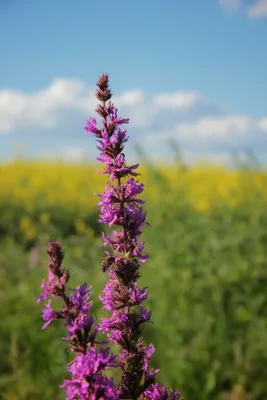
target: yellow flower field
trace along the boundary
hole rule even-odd
[[[90,210],[95,207],[96,199],[92,192],[101,192],[104,187],[106,176],[97,174],[99,167],[91,164],[79,165],[72,165],[61,163],[16,161],[11,163],[0,164],[0,198],[8,197],[14,204],[18,203],[30,210],[37,198],[41,196],[47,204],[60,203],[64,208],[64,205],[76,205],[85,210]],[[202,210],[207,210],[217,201],[224,200],[231,204],[238,202],[244,195],[248,196],[248,192],[244,192],[244,188],[265,191],[265,187],[267,175],[266,171],[253,173],[229,170],[223,167],[211,165],[200,165],[184,171],[178,170],[175,166],[171,167],[162,166],[158,169],[172,190],[182,188],[187,194],[197,209]],[[141,181],[146,184],[145,197],[149,197],[162,193],[157,193],[159,188],[156,182],[151,182],[148,167],[140,167]]]
[[[106,176],[97,174],[98,166],[91,164],[70,165],[59,162],[38,162],[21,160],[0,165],[0,203],[3,207],[20,208],[19,222],[15,217],[14,224],[19,224],[19,230],[25,234],[29,240],[34,238],[41,227],[48,226],[53,218],[49,210],[57,205],[63,210],[69,210],[74,219],[73,223],[77,233],[84,233],[88,230],[84,221],[85,216],[96,211],[97,198],[93,193],[102,191],[104,187]],[[177,206],[185,200],[191,204],[199,211],[207,211],[221,203],[233,206],[244,200],[253,199],[259,195],[267,199],[266,182],[267,172],[253,172],[237,170],[230,170],[223,167],[208,165],[201,165],[183,170],[174,165],[168,167],[163,165],[157,168],[156,172],[147,166],[140,167],[141,181],[146,184],[143,196],[150,205],[159,201],[170,205]]]
[[[153,310],[153,323],[144,331],[146,344],[152,342],[161,356],[160,365],[157,358],[152,368],[161,367],[161,380],[170,386],[180,387],[185,398],[221,400],[242,393],[252,400],[266,399],[267,389],[266,380],[267,341],[266,336],[267,306],[266,293],[267,225],[266,205],[267,201],[266,171],[232,170],[217,166],[201,165],[184,168],[174,164],[170,166],[160,165],[156,168],[142,164],[140,181],[146,183],[142,198],[147,201],[148,221],[152,226],[144,230],[143,236],[150,259],[142,270],[142,282],[149,285],[148,309]],[[106,176],[95,174],[100,166],[90,164],[70,165],[59,162],[37,162],[20,160],[12,163],[0,164],[0,265],[1,318],[0,343],[2,343],[3,377],[0,381],[0,393],[4,392],[4,399],[50,399],[59,400],[61,396],[59,385],[66,377],[66,368],[61,368],[70,360],[64,347],[59,345],[61,332],[59,324],[50,328],[55,330],[41,335],[40,307],[36,307],[36,299],[40,292],[39,287],[46,273],[46,258],[45,249],[48,240],[54,238],[62,242],[66,257],[64,261],[71,272],[75,285],[85,281],[93,285],[94,315],[101,315],[99,295],[103,289],[107,275],[100,273],[100,265],[104,252],[101,234],[103,227],[98,221],[97,199],[93,192],[101,192],[105,186]]]

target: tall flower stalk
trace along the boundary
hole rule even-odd
[[[100,102],[96,110],[102,121],[102,127],[98,129],[96,119],[90,117],[85,128],[87,134],[93,133],[97,139],[100,154],[97,160],[106,166],[102,173],[109,175],[109,180],[103,193],[99,194],[100,222],[109,226],[112,230],[111,235],[107,236],[103,233],[103,247],[109,246],[110,251],[105,251],[106,256],[102,263],[102,269],[109,272],[109,279],[100,298],[103,304],[103,308],[109,311],[109,317],[102,319],[99,325],[99,329],[106,333],[110,342],[115,343],[119,348],[119,362],[121,370],[121,380],[118,386],[118,394],[120,399],[149,399],[160,400],[180,398],[179,391],[168,390],[162,385],[156,382],[156,375],[158,370],[149,368],[148,362],[154,352],[154,348],[152,344],[146,347],[142,339],[142,331],[145,323],[150,320],[151,312],[147,311],[142,303],[148,298],[147,287],[140,288],[137,282],[140,275],[140,263],[144,263],[148,259],[148,255],[144,253],[144,242],[139,239],[142,228],[148,225],[143,207],[144,201],[137,197],[144,191],[144,185],[138,182],[136,178],[140,174],[136,172],[139,165],[128,165],[123,150],[128,138],[121,125],[128,124],[129,120],[118,117],[118,110],[111,101],[112,95],[107,74],[103,74],[98,80],[97,85],[96,97]]]
[[[142,206],[146,203],[137,197],[144,191],[144,185],[135,178],[141,174],[136,172],[139,164],[128,166],[123,152],[124,144],[129,140],[121,125],[128,123],[130,119],[119,118],[117,109],[111,101],[112,94],[109,88],[108,74],[104,74],[98,79],[96,95],[100,102],[96,110],[102,120],[102,128],[98,129],[96,119],[90,117],[85,128],[86,133],[92,133],[96,136],[100,153],[98,161],[106,166],[103,172],[110,178],[103,193],[99,194],[100,222],[112,228],[111,235],[107,236],[103,233],[103,247],[109,246],[110,251],[106,250],[106,256],[102,263],[102,270],[109,273],[109,279],[100,298],[103,304],[103,308],[109,311],[109,316],[97,324],[90,312],[92,304],[90,300],[91,287],[87,288],[87,283],[72,290],[67,286],[70,279],[70,273],[62,267],[63,255],[60,242],[54,240],[49,243],[47,253],[49,258],[48,269],[48,280],[41,283],[42,292],[36,302],[47,301],[42,315],[44,322],[43,329],[47,328],[53,320],[64,319],[68,334],[63,340],[69,341],[69,348],[76,356],[67,366],[72,378],[64,381],[61,387],[65,389],[67,400],[81,399],[86,400],[117,400],[121,399],[138,400],[170,400],[181,399],[179,390],[166,389],[164,385],[157,383],[156,375],[159,370],[149,368],[149,361],[155,349],[151,343],[147,348],[142,339],[142,331],[145,323],[151,319],[151,313],[144,308],[144,301],[148,298],[147,287],[140,288],[137,283],[140,276],[140,263],[144,263],[149,257],[144,251],[144,242],[139,239],[143,229],[148,223]],[[113,355],[105,344],[96,340],[99,329],[107,334],[110,343],[115,343],[119,349],[117,356]],[[121,368],[121,376],[117,385],[106,374],[106,370],[117,367]],[[55,296],[62,299],[62,307],[56,311],[52,308],[52,300]]]
[[[65,326],[68,332],[68,336],[62,339],[69,342],[69,350],[75,353],[75,358],[68,364],[68,371],[72,374],[71,379],[65,381],[61,387],[65,389],[66,393],[66,398],[70,400],[74,399],[95,400],[100,399],[115,400],[119,399],[118,392],[112,379],[108,379],[105,375],[105,371],[110,368],[119,366],[115,356],[109,352],[109,348],[103,347],[103,342],[97,342],[96,339],[98,328],[93,318],[90,314],[90,310],[92,305],[90,298],[91,287],[87,288],[87,284],[77,287],[75,290],[66,288],[70,278],[70,273],[62,267],[62,263],[64,255],[61,246],[60,242],[52,240],[48,246],[47,253],[49,258],[48,269],[48,281],[43,280],[41,287],[42,293],[37,300],[38,303],[47,299],[49,299],[43,310],[42,316],[45,323],[42,329],[47,328],[52,321],[59,319],[65,320]],[[51,303],[54,297],[62,298],[62,306],[60,310],[56,311],[52,308]]]

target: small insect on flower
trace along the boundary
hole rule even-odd
[[[101,264],[101,268],[103,272],[106,272],[111,266],[115,261],[115,258],[111,256],[108,256],[104,258]]]

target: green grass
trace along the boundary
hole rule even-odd
[[[147,206],[148,219],[152,226],[145,229],[144,238],[151,258],[141,269],[141,284],[149,287],[149,298],[146,306],[152,310],[152,323],[148,324],[144,333],[146,344],[152,342],[156,349],[151,366],[160,368],[159,379],[165,385],[181,389],[186,400],[220,400],[229,398],[230,393],[244,392],[234,400],[246,400],[245,394],[250,395],[249,400],[265,400],[267,396],[267,295],[267,216],[265,203],[257,193],[252,193],[234,208],[220,202],[211,212],[199,213],[190,204],[185,194],[178,190],[168,190],[168,184],[155,175],[156,185],[162,185],[162,200],[154,202],[151,197]],[[35,241],[40,257],[37,265],[32,266],[29,261],[29,243],[25,243],[15,236],[2,236],[0,243],[0,355],[0,398],[7,400],[64,400],[64,392],[58,387],[67,376],[66,363],[70,359],[63,341],[64,329],[58,320],[42,333],[41,306],[36,303],[42,278],[46,277],[46,244],[56,230],[54,226]],[[99,296],[107,277],[99,268],[103,254],[100,235],[93,238],[71,234],[63,237],[59,231],[56,239],[61,240],[65,256],[65,266],[72,271],[72,287],[85,281],[93,285],[94,314],[101,315]],[[93,227],[97,226],[97,216],[89,215]]]

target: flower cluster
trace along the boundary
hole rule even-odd
[[[102,121],[102,129],[97,128],[96,119],[90,118],[85,128],[87,134],[91,133],[96,136],[100,153],[98,161],[105,165],[103,173],[109,175],[110,180],[106,185],[105,191],[99,195],[100,222],[116,229],[112,230],[111,236],[107,236],[103,233],[103,247],[109,246],[112,251],[105,251],[106,257],[102,264],[102,269],[109,272],[109,280],[104,290],[104,295],[99,297],[103,303],[103,308],[109,310],[110,314],[108,318],[102,318],[99,328],[108,336],[110,342],[117,344],[119,348],[119,357],[122,374],[118,389],[120,398],[127,399],[178,399],[180,391],[167,391],[164,386],[156,383],[157,369],[149,369],[148,362],[154,351],[153,345],[145,346],[141,336],[144,323],[150,320],[151,314],[144,307],[143,302],[148,298],[147,287],[139,288],[137,281],[140,276],[139,270],[140,262],[144,263],[148,259],[148,255],[144,253],[144,242],[139,239],[143,227],[148,225],[143,207],[144,201],[137,197],[144,191],[144,185],[136,180],[138,164],[128,166],[123,152],[124,146],[128,139],[122,125],[128,123],[129,119],[119,118],[118,110],[110,100],[112,96],[107,74],[103,74],[98,80],[96,96],[100,102],[96,110]]]
[[[119,398],[116,388],[112,379],[108,379],[103,373],[107,369],[118,365],[116,358],[117,357],[110,353],[109,348],[102,347],[98,350],[96,345],[105,344],[96,341],[98,329],[93,318],[89,313],[92,305],[90,298],[91,287],[87,289],[87,283],[74,289],[68,289],[71,293],[67,296],[67,284],[70,278],[70,273],[61,266],[64,255],[59,242],[54,240],[49,243],[47,251],[49,257],[48,270],[48,283],[44,279],[41,286],[43,290],[37,301],[38,303],[48,299],[42,314],[44,322],[43,329],[47,328],[50,323],[57,319],[63,319],[69,335],[62,340],[68,341],[70,350],[76,353],[74,360],[68,365],[68,369],[72,376],[72,380],[65,380],[62,386],[66,391],[67,399],[90,399],[92,400],[103,399],[111,400]],[[62,310],[54,311],[51,305],[52,298],[56,296],[63,300]]]
[[[113,229],[109,236],[102,234],[104,247],[110,248],[104,251],[106,255],[102,263],[102,272],[109,272],[109,279],[100,298],[104,309],[108,311],[108,317],[102,318],[98,326],[90,314],[92,303],[90,299],[91,288],[85,284],[67,294],[66,286],[70,277],[70,273],[61,267],[63,255],[59,241],[52,241],[48,246],[49,266],[48,282],[44,281],[41,287],[43,291],[37,302],[49,299],[43,311],[44,329],[55,319],[63,319],[69,335],[63,339],[69,341],[71,351],[76,352],[76,357],[67,367],[73,378],[65,381],[61,387],[66,391],[67,399],[102,400],[130,399],[135,400],[173,400],[180,399],[180,391],[169,390],[155,380],[159,369],[149,369],[149,361],[155,350],[152,344],[145,346],[142,337],[142,331],[145,323],[151,320],[151,312],[144,307],[144,302],[148,296],[147,287],[140,288],[137,282],[140,275],[140,263],[144,263],[149,257],[144,251],[145,243],[139,239],[143,228],[148,224],[143,206],[145,202],[137,197],[144,191],[144,185],[135,179],[141,174],[136,172],[139,165],[127,165],[123,150],[128,138],[121,125],[127,124],[130,120],[118,117],[118,110],[110,100],[112,96],[107,74],[103,74],[98,80],[96,96],[100,102],[96,110],[102,121],[102,128],[98,129],[96,119],[90,117],[85,128],[86,134],[95,134],[100,154],[97,160],[105,166],[102,173],[107,174],[110,178],[103,193],[99,194],[100,223],[107,225]],[[106,334],[110,343],[117,345],[119,350],[117,357],[110,353],[109,348],[103,348],[104,342],[95,342],[98,330]],[[104,374],[106,369],[119,367],[121,372],[120,381],[116,384]],[[63,305],[61,311],[54,311],[51,305],[51,299],[55,296],[62,297]]]

